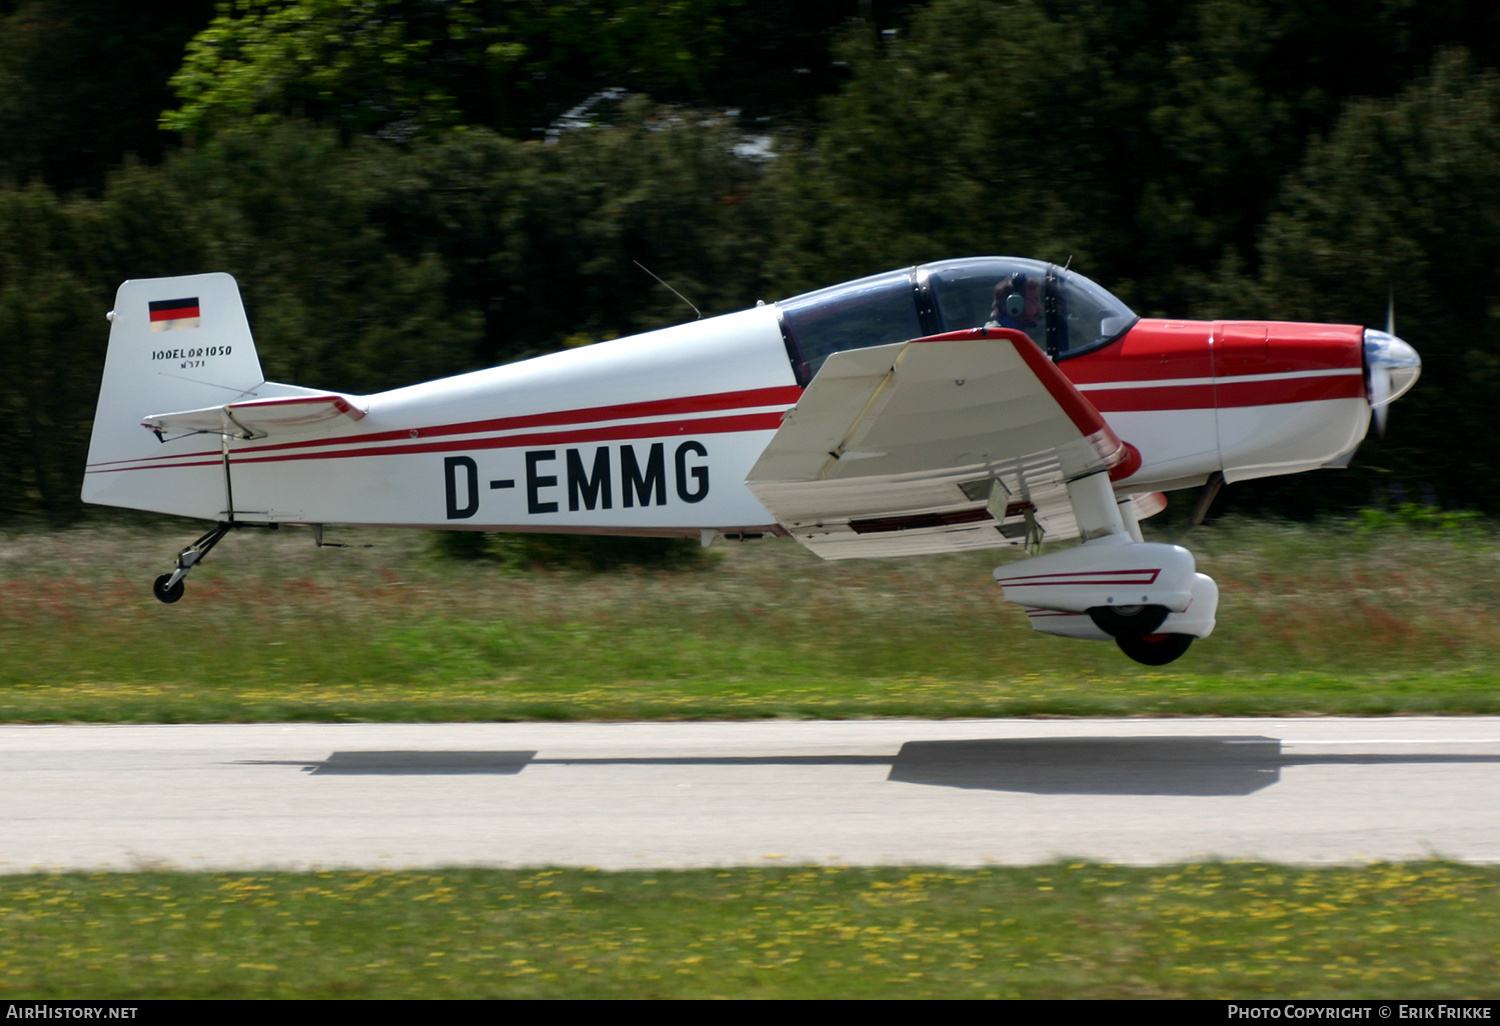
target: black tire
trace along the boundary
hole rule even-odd
[[[1170,612],[1166,607],[1157,605],[1141,605],[1120,607],[1094,607],[1088,610],[1089,616],[1099,629],[1114,638],[1141,638],[1156,632]]]
[[[1150,666],[1159,666],[1169,664],[1184,654],[1190,647],[1194,639],[1193,635],[1179,634],[1162,634],[1133,638],[1116,638],[1117,646],[1128,656],[1137,662]]]
[[[153,593],[158,600],[166,604],[173,604],[182,598],[185,590],[185,582],[180,579],[169,588],[167,583],[171,581],[172,573],[160,575],[153,584]]]

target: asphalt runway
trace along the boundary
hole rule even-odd
[[[1063,857],[1140,865],[1211,858],[1323,864],[1439,857],[1476,863],[1500,863],[1500,718],[888,721],[600,724],[0,726],[0,872],[71,869],[201,869],[571,865],[612,869],[760,864],[1029,864]]]

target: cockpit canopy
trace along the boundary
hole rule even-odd
[[[929,263],[869,277],[779,301],[783,335],[800,383],[806,386],[829,355],[844,350],[869,347],[972,327],[995,326],[1020,329],[1056,360],[1104,346],[1124,334],[1139,319],[1120,300],[1088,278],[1041,261],[1006,257],[979,257]]]

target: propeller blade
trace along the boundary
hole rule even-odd
[[[1384,366],[1372,365],[1369,371],[1369,400],[1378,438],[1384,440],[1388,418],[1391,386],[1390,373]]]
[[[1389,370],[1383,363],[1377,365],[1377,361],[1369,361],[1369,399],[1377,432],[1377,438],[1384,440],[1388,415],[1388,405],[1391,400],[1391,382]],[[1395,339],[1394,291],[1392,286],[1388,291],[1388,302],[1385,333]]]

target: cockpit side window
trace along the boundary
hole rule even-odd
[[[1047,348],[1045,311],[1048,266],[1040,261],[1006,258],[975,258],[926,265],[943,331],[950,331],[991,325],[1016,329],[1025,333],[1042,348]]]
[[[982,257],[928,264],[919,269],[927,272],[944,332],[984,326],[1010,327],[1023,332],[1055,358],[1063,359],[1103,346],[1123,334],[1138,318],[1112,294],[1085,277],[1041,261],[1002,257]]]
[[[909,340],[924,335],[918,312],[911,270],[904,270],[877,275],[778,302],[782,317],[783,334],[800,382],[806,385],[831,353]]]

